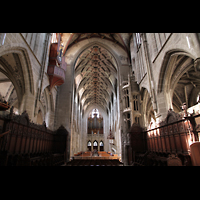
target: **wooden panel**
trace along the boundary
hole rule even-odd
[[[18,151],[20,150],[20,146],[22,137],[21,136],[17,136],[16,140],[15,149],[15,153],[17,154],[21,153]]]
[[[10,138],[9,147],[8,151],[11,153],[14,153],[15,151],[16,137],[16,135],[12,135]]]
[[[162,147],[162,151],[165,152],[166,152],[165,138],[164,136],[161,137]]]
[[[182,148],[181,144],[180,137],[179,135],[175,135],[174,138],[176,146],[177,152],[180,153],[182,152]]]
[[[26,141],[26,137],[24,136],[23,135],[21,142],[20,153],[24,153]]]
[[[188,150],[187,143],[186,138],[187,140],[185,133],[181,133],[183,134],[180,134],[181,142],[183,151],[185,154]]]
[[[156,137],[155,136],[154,142],[155,140],[155,150],[158,151],[158,141]]]
[[[63,129],[65,133],[60,134],[55,137],[55,133],[48,130],[44,126],[31,123],[25,111],[22,115],[13,116],[14,120],[12,119],[8,121],[7,119],[3,120],[0,118],[4,123],[2,131],[4,132],[8,131],[9,132],[0,138],[0,156],[3,151],[7,151],[8,155],[10,155],[8,165],[21,165],[22,162],[26,163],[25,165],[29,163],[28,159],[30,159],[28,155],[23,155],[30,153],[30,154],[37,153],[43,154],[46,152],[54,152],[54,142],[56,142],[57,149],[60,151],[58,152],[62,154],[66,153],[65,158],[68,158],[66,147],[67,135],[68,134],[65,128],[62,128],[61,133]],[[0,163],[6,163],[3,165],[7,165],[7,161],[2,157],[0,157]],[[43,163],[45,162],[42,156],[41,158]],[[48,163],[52,163],[49,160]]]
[[[165,138],[166,144],[166,148],[167,152],[170,152],[171,151],[169,137],[167,135]]]
[[[28,153],[30,145],[30,142],[31,138],[29,137],[27,137],[26,140],[25,150],[24,153]]]
[[[147,148],[150,149],[151,149],[150,142],[150,138],[148,138],[147,141]]]
[[[34,138],[32,137],[31,136],[30,143],[29,153],[33,153],[32,148],[33,150],[33,146]]]
[[[171,152],[174,153],[176,152],[175,144],[173,135],[171,135],[169,136],[171,148]]]
[[[162,138],[158,137],[158,151],[161,152],[162,152],[162,148],[161,139]]]

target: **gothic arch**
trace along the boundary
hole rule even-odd
[[[160,93],[164,90],[164,86],[165,86],[169,78],[170,80],[169,73],[170,71],[174,70],[175,65],[170,65],[170,62],[175,62],[175,58],[180,55],[185,56],[191,57],[192,59],[196,58],[189,53],[183,50],[179,49],[173,49],[165,53],[165,56],[164,56],[159,75],[158,84],[157,92]],[[174,57],[174,61],[173,59]]]
[[[38,106],[38,111],[41,110],[43,118],[43,120],[47,122],[48,121],[50,120],[48,119],[50,116],[52,111],[53,113],[54,109],[54,106],[52,96],[53,95],[49,93],[49,89],[47,88],[50,86],[47,86],[43,91],[41,96],[40,99]]]
[[[184,51],[178,50],[172,50],[168,52],[167,52],[164,58],[161,69],[159,78],[158,87],[158,94],[163,93],[166,99],[166,104],[168,109],[173,108],[176,112],[180,112],[181,110],[181,106],[185,101],[187,104],[187,106],[191,106],[195,104],[194,103],[191,94],[197,93],[196,88],[200,88],[199,80],[198,82],[200,73],[199,64],[196,64],[199,66],[195,66],[194,58],[195,57],[190,54]]]
[[[50,111],[54,112],[54,103],[53,96],[49,91],[49,86],[48,86],[43,90],[43,94],[44,94],[46,98],[47,108],[47,112]]]
[[[116,48],[112,48],[109,46],[99,41],[90,42],[91,39],[88,39],[89,43],[85,44],[81,44],[81,42],[79,42],[80,48],[77,48],[78,50],[74,52],[73,53],[73,48],[71,48],[66,52],[65,57],[65,61],[67,64],[68,65],[74,68],[77,61],[80,55],[86,50],[91,47],[96,45],[104,48],[112,55],[115,60],[118,72],[119,68],[122,64],[120,60],[120,58],[117,53],[117,49]],[[120,53],[119,54],[120,56]]]
[[[107,114],[103,108],[103,107],[100,106],[96,104],[97,105],[94,104],[89,106],[88,106],[85,112],[84,111],[84,116],[88,116],[89,113],[95,108],[97,108],[98,109],[101,114],[102,112],[102,115],[107,115]]]
[[[16,66],[21,68],[22,72],[23,72],[23,76],[25,83],[25,91],[28,91],[34,95],[34,83],[33,78],[32,65],[26,48],[17,43],[18,44],[13,44],[11,48],[10,45],[5,45],[1,48],[0,53],[0,57],[2,57],[6,55],[11,54],[15,55]],[[8,64],[9,66],[9,63]]]
[[[102,104],[103,107],[108,109],[108,104],[107,102],[111,100],[110,92],[113,92],[115,95],[115,87],[114,89],[115,80],[117,77],[117,66],[115,56],[112,55],[109,50],[108,50],[100,44],[94,43],[90,44],[80,51],[74,63],[75,73],[74,71],[75,76],[77,91],[84,90],[80,94],[81,101],[84,101],[83,105],[83,109],[87,109],[93,98],[95,100],[92,103]],[[101,92],[101,95],[98,93]],[[90,75],[93,74],[93,76]]]
[[[95,140],[93,142],[93,147],[96,146],[98,147],[98,142],[99,141]]]
[[[141,98],[142,102],[142,112],[144,117],[144,121],[143,123],[144,127],[148,127],[152,121],[152,119],[154,123],[156,120],[154,112],[152,103],[150,95],[147,89],[146,88],[142,88]]]
[[[41,102],[39,100],[39,107],[38,105],[39,109],[38,107],[37,118],[36,116],[37,120],[37,123],[41,125],[43,122],[44,121],[45,121],[46,110],[45,109]]]

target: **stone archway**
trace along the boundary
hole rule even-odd
[[[146,127],[152,127],[152,125],[155,125],[156,121],[155,113],[153,109],[152,101],[151,100],[150,95],[147,89],[143,88],[142,91],[141,96],[142,104],[141,108],[142,106],[142,112],[144,117],[143,118],[144,122],[143,120],[143,126]]]
[[[195,99],[200,88],[200,83],[199,78],[200,74],[199,59],[194,60],[194,58],[189,54],[185,52],[179,51],[171,51],[166,54],[161,69],[158,87],[158,99],[162,99],[162,101],[158,102],[160,113],[161,114],[163,113],[165,117],[168,109],[172,109],[177,113],[181,111],[181,107],[185,102],[188,107],[192,106],[196,103]]]
[[[12,47],[8,46],[9,45],[4,45],[2,49],[1,51],[0,49],[0,73],[4,74],[12,83],[14,87],[13,86],[14,90],[10,92],[12,94],[16,93],[17,99],[17,102],[11,102],[15,104],[13,104],[17,109],[17,113],[21,113],[25,111],[26,110],[32,120],[33,118],[34,100],[33,95],[34,97],[34,85],[33,80],[32,69],[30,63],[29,57],[26,51],[27,50],[22,47],[13,45]],[[16,97],[12,97],[12,99],[15,99]],[[9,95],[9,90],[8,93]]]

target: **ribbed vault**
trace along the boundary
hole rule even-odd
[[[89,105],[94,104],[98,105],[104,109],[104,110],[109,109],[109,101],[111,101],[111,97],[112,93],[115,94],[115,80],[117,77],[117,69],[115,60],[108,50],[98,45],[93,45],[82,52],[78,58],[75,65],[75,76],[76,90],[78,94],[81,101],[82,107],[85,111]]]

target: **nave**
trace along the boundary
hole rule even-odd
[[[200,166],[200,104],[200,33],[0,33],[0,166],[44,166],[77,165],[114,165],[118,162],[122,162],[124,166],[169,166],[173,165],[186,166]]]

